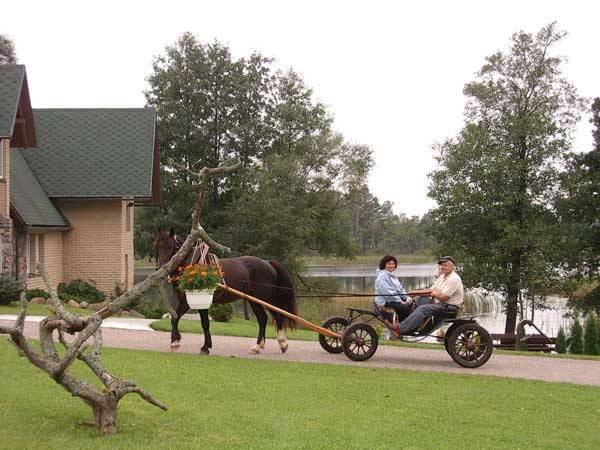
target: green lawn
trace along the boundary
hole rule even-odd
[[[117,435],[105,437],[90,428],[76,424],[91,418],[90,410],[79,400],[72,397],[24,359],[18,357],[14,348],[3,339],[0,343],[0,374],[3,392],[0,397],[1,449],[83,448],[106,449],[318,449],[479,448],[575,449],[600,448],[600,388],[479,376],[416,372],[355,366],[336,366],[109,349],[104,350],[104,363],[113,373],[137,381],[169,406],[169,412],[163,412],[130,395],[120,404]]]
[[[52,313],[50,309],[49,310],[49,305],[32,304],[28,304],[27,311],[27,315],[34,316],[46,316]],[[20,302],[13,302],[8,305],[0,305],[0,314],[19,314],[21,309]],[[74,308],[67,307],[66,309],[72,313],[80,315],[90,315],[93,311],[88,309]]]

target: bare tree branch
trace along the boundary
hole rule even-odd
[[[69,312],[59,298],[49,279],[47,272],[42,265],[38,265],[38,272],[43,277],[57,316],[46,317],[39,325],[39,336],[42,353],[36,352],[25,339],[23,332],[27,308],[25,293],[21,295],[21,312],[13,326],[0,325],[0,333],[6,333],[22,355],[26,356],[31,363],[45,372],[74,396],[79,397],[92,408],[95,418],[95,424],[103,433],[112,433],[116,431],[116,409],[121,398],[130,393],[135,393],[149,403],[167,411],[166,406],[147,391],[138,386],[134,382],[113,376],[104,368],[101,361],[102,341],[101,324],[104,319],[136,303],[151,288],[174,273],[200,238],[212,248],[222,253],[229,253],[231,249],[216,242],[199,224],[199,215],[206,195],[209,179],[213,176],[221,176],[237,170],[242,164],[238,163],[233,165],[214,168],[205,167],[195,175],[200,181],[199,192],[192,215],[192,229],[181,247],[166,264],[105,307],[89,316],[78,316]],[[100,391],[92,385],[73,376],[68,370],[76,358],[82,360],[106,387],[105,391]],[[54,335],[55,329],[58,333],[58,341],[66,350],[66,354],[61,358],[57,350]],[[67,341],[65,333],[76,335],[72,342]],[[90,347],[87,341],[93,337],[90,353],[85,353]],[[187,171],[187,168],[175,165]]]

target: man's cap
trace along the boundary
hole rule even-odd
[[[443,256],[436,262],[439,264],[443,263],[444,262],[449,261],[456,265],[455,261],[454,261],[453,257],[449,256]]]

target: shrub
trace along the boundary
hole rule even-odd
[[[598,347],[597,322],[593,313],[589,313],[587,317],[585,328],[584,341],[584,350],[585,354],[592,355],[596,355],[600,353],[600,349]]]
[[[144,315],[146,318],[151,319],[161,319],[165,313],[166,311],[165,309],[161,308],[153,308],[149,305],[144,305],[140,307],[136,307],[135,310],[136,311]]]
[[[97,289],[92,283],[94,283],[93,281],[87,282],[80,279],[75,279],[68,283],[60,283],[57,290],[60,298],[64,300],[74,299],[79,302],[84,301],[91,303],[99,303],[105,300],[105,294]]]
[[[567,351],[567,341],[566,336],[562,327],[560,327],[560,328],[557,335],[555,347],[557,353],[561,354],[565,354]]]
[[[208,311],[209,315],[217,322],[229,322],[232,318],[234,313],[234,309],[231,303],[225,304],[212,304]]]
[[[113,301],[117,298],[124,294],[125,294],[126,290],[124,285],[123,283],[115,282],[115,285],[112,292],[109,297],[111,301]]]
[[[600,320],[597,320],[597,342],[598,348],[600,351]]]
[[[39,297],[46,299],[50,298],[50,294],[46,291],[45,290],[36,288],[37,289],[34,289],[26,290],[26,297],[29,302],[32,298]]]
[[[571,331],[571,341],[569,347],[569,352],[573,354],[583,354],[583,331],[578,319],[575,319]]]
[[[5,305],[10,303],[13,301],[19,300],[20,293],[24,290],[24,287],[20,280],[16,280],[11,276],[5,273],[0,273],[0,305]]]

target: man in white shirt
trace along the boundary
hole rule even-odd
[[[408,292],[408,295],[413,296],[417,295],[426,297],[421,297],[418,302],[419,306],[404,320],[395,326],[387,321],[386,324],[399,334],[407,334],[418,328],[426,318],[433,316],[437,311],[457,312],[462,307],[464,300],[464,291],[462,282],[459,275],[455,271],[455,263],[453,258],[449,256],[444,256],[438,262],[440,275],[431,288]]]

